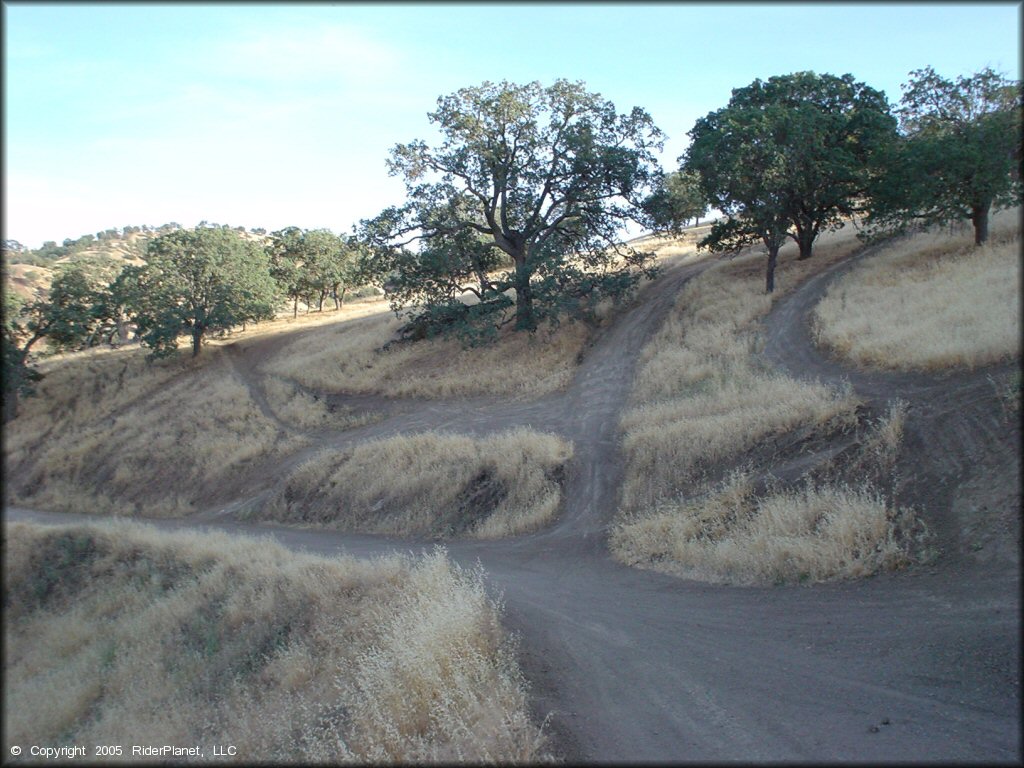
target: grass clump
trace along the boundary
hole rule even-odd
[[[321,526],[355,532],[422,536],[492,538],[534,530],[552,520],[560,504],[563,467],[572,454],[572,445],[554,435],[518,428],[483,438],[434,432],[405,435],[368,441],[341,452],[325,451],[306,462],[285,479],[279,492],[254,513],[261,519]]]
[[[778,492],[757,499],[752,476],[738,471],[713,490],[700,498],[660,506],[654,513],[623,520],[613,529],[610,542],[614,554],[624,562],[706,581],[743,584],[767,584],[793,582],[815,582],[861,577],[908,563],[907,550],[896,534],[910,514],[891,508],[880,495],[870,489],[828,484]]]
[[[279,376],[265,376],[261,383],[269,406],[277,419],[286,424],[301,429],[350,429],[371,423],[379,418],[377,414],[357,411],[351,408],[332,404],[327,397],[305,390],[290,380]]]
[[[501,606],[487,595],[482,572],[461,570],[440,550],[421,558],[393,556],[372,561],[297,554],[271,542],[209,533],[161,533],[139,524],[123,522],[56,528],[19,523],[8,525],[4,569],[5,631],[4,750],[18,743],[199,744],[209,760],[213,744],[235,744],[239,762],[529,762],[542,758],[543,737],[527,716],[526,686],[515,660],[515,649],[500,623]]]
[[[969,233],[952,234],[936,230],[887,244],[882,250],[835,283],[815,309],[813,320],[817,342],[837,355],[864,367],[906,370],[937,370],[956,366],[975,367],[1020,354],[1020,209],[1014,209],[994,215],[990,242],[978,249]]]

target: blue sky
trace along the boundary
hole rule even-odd
[[[950,78],[989,66],[1019,79],[1020,5],[1015,3],[871,4],[509,3],[243,4],[55,4],[4,1],[4,236],[31,246],[125,225],[212,222],[273,230],[290,225],[348,232],[354,223],[404,199],[402,183],[387,175],[385,162],[392,145],[433,135],[426,116],[440,96],[486,80],[581,80],[625,111],[641,105],[668,136],[661,163],[672,170],[696,119],[727,104],[731,89],[761,78],[803,70],[853,75],[897,101],[909,71],[929,65]]]

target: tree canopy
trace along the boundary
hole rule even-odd
[[[341,308],[346,290],[359,278],[361,249],[354,239],[335,234],[326,229],[304,230],[297,227],[290,227],[271,233],[271,273],[286,295],[293,300],[293,315],[297,314],[299,300],[303,300],[310,309],[315,300],[322,311],[324,301],[329,295],[334,299],[336,308]]]
[[[585,315],[602,296],[621,298],[650,266],[651,255],[621,245],[616,237],[627,220],[648,220],[641,204],[659,172],[651,150],[661,147],[662,136],[647,113],[638,108],[619,115],[612,103],[585,89],[584,84],[558,80],[552,85],[485,82],[439,99],[429,118],[442,134],[441,144],[431,147],[421,140],[394,147],[389,164],[390,174],[405,177],[408,203],[390,208],[361,226],[366,240],[376,245],[376,271],[387,280],[395,309],[412,306],[415,319],[405,330],[426,335],[453,329],[477,339],[512,321],[517,329],[535,330],[541,322]],[[472,305],[461,300],[466,292],[476,297]]]
[[[838,227],[863,204],[874,160],[892,138],[896,125],[884,95],[849,76],[802,72],[753,82],[747,87],[734,89],[728,105],[699,119],[689,134],[692,143],[681,159],[684,169],[698,174],[706,200],[730,218],[714,225],[711,234],[700,244],[713,250],[730,251],[762,241],[769,253],[768,290],[772,291],[775,257],[786,236],[797,242],[801,258],[811,257],[814,241],[821,232]]]
[[[897,112],[900,122],[900,135],[891,147],[872,189],[871,223],[883,229],[898,229],[915,225],[942,224],[970,219],[974,228],[976,245],[984,243],[988,236],[988,220],[991,209],[1021,203],[1021,123],[1022,93],[1020,81],[1008,80],[988,67],[971,76],[946,79],[928,67],[911,72]]]
[[[644,204],[655,228],[659,230],[678,233],[692,220],[699,224],[699,220],[708,212],[708,204],[701,186],[699,174],[691,170],[680,170],[665,175],[652,194]]]
[[[261,246],[226,228],[199,227],[194,230],[173,231],[156,238],[147,245],[147,265],[135,274],[133,295],[130,300],[142,343],[152,349],[155,356],[168,355],[176,349],[178,336],[186,333],[191,336],[193,356],[198,355],[204,338],[208,333],[222,334],[245,322],[272,318],[279,298],[276,285],[270,274],[267,255]]]

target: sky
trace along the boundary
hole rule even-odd
[[[668,137],[659,161],[673,171],[695,120],[727,104],[732,90],[772,76],[807,70],[855,77],[898,101],[909,72],[929,65],[946,77],[971,74],[987,66],[1020,79],[1020,3],[873,4],[869,3],[468,3],[68,4],[3,1],[4,235],[31,248],[115,227],[207,222],[273,230],[289,226],[347,232],[360,220],[405,201],[403,182],[387,173],[386,160],[395,144],[437,137],[427,117],[439,97],[482,82],[580,80],[625,112],[640,105]]]

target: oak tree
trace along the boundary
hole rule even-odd
[[[717,224],[700,244],[713,250],[730,252],[759,241],[768,249],[767,291],[773,290],[775,259],[785,236],[797,242],[800,259],[811,257],[814,242],[820,233],[841,227],[845,219],[862,208],[876,155],[890,143],[896,126],[884,94],[851,77],[803,72],[754,81],[747,87],[734,89],[728,105],[698,120],[689,134],[692,143],[681,159],[684,169],[698,174],[707,200],[730,218]]]
[[[897,111],[901,131],[885,159],[873,184],[870,223],[876,230],[888,231],[968,220],[973,224],[975,244],[980,245],[987,240],[989,218],[992,207],[1006,207],[1021,203],[1021,126],[1022,92],[1020,81],[1008,80],[988,67],[971,76],[946,79],[928,67],[911,72]]]
[[[393,148],[389,171],[404,178],[408,201],[362,223],[363,240],[376,246],[376,270],[390,288],[394,310],[409,306],[414,319],[405,329],[408,334],[427,335],[454,329],[470,341],[493,335],[496,329],[513,322],[516,329],[534,331],[541,322],[585,316],[601,297],[622,298],[651,267],[652,256],[619,243],[619,234],[627,220],[649,221],[641,205],[659,171],[651,151],[661,147],[662,135],[642,108],[618,115],[614,105],[580,84],[559,80],[552,85],[485,82],[439,99],[429,118],[442,136],[436,147],[419,140]],[[462,301],[469,293],[475,301]]]
[[[209,334],[223,335],[236,325],[273,317],[279,298],[276,285],[270,274],[267,255],[261,246],[230,229],[218,227],[199,227],[193,230],[171,231],[149,242],[147,248],[146,265],[137,275],[132,308],[141,342],[152,349],[154,356],[166,356],[175,351],[179,334],[190,334],[193,356],[198,355],[204,338]]]

